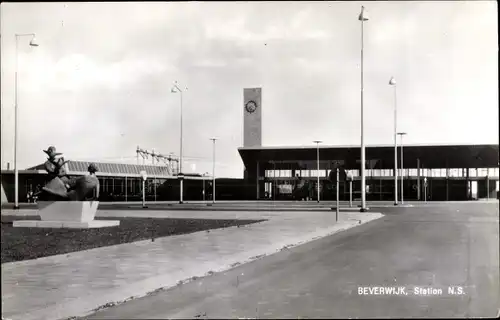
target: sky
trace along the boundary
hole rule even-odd
[[[393,144],[395,89],[387,84],[393,75],[397,82],[398,131],[406,131],[405,144],[498,144],[498,60],[497,5],[496,1],[350,2],[210,2],[14,3],[1,3],[1,138],[2,168],[14,161],[15,33],[36,33],[37,47],[29,47],[30,36],[20,37],[18,51],[18,86],[19,126],[18,165],[22,169],[45,161],[44,149],[53,144],[68,159],[136,163],[136,146],[166,154],[180,152],[180,95],[170,91],[175,80],[186,90],[183,94],[183,134],[184,172],[212,172],[212,137],[216,137],[216,170],[218,176],[242,177],[244,168],[237,149],[243,145],[243,88],[262,87],[262,140],[264,146],[313,146],[312,140],[322,140],[325,145],[360,145],[360,98],[361,24],[357,17],[363,4],[370,20],[364,23],[364,94],[365,144]]]

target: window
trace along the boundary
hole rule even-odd
[[[318,175],[318,170],[311,170],[311,177],[317,177]],[[320,177],[324,177],[325,176],[324,173],[325,175],[325,170],[319,170],[319,175]]]
[[[85,172],[87,172],[88,166],[88,164],[86,169],[86,163],[78,162],[78,171]]]
[[[480,177],[486,177],[488,173],[488,169],[486,168],[479,168],[477,169],[478,173],[477,176]]]
[[[491,176],[495,176],[496,172],[495,172],[497,168],[488,168],[488,176],[493,177]]]

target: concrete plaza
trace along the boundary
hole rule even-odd
[[[145,295],[160,288],[172,287],[182,281],[226,270],[230,268],[276,252],[282,249],[335,233],[381,217],[380,213],[341,212],[339,222],[335,222],[335,212],[328,209],[320,211],[207,211],[129,210],[103,210],[98,211],[98,216],[114,217],[127,216],[145,217],[231,219],[268,219],[263,222],[242,227],[233,227],[162,238],[106,247],[31,260],[2,264],[2,316],[12,319],[59,319],[84,315],[103,305]],[[8,211],[4,209],[1,214],[33,215],[37,212],[33,210]]]
[[[200,279],[178,287],[98,312],[88,318],[93,319],[227,318],[436,318],[498,317],[500,308],[499,257],[499,212],[498,202],[482,203],[477,202],[440,204],[403,208],[384,208],[384,217],[365,225],[293,248],[210,277]],[[359,288],[389,287],[404,287],[407,294],[391,295],[359,295]],[[441,294],[425,294],[415,291],[416,287],[441,290]],[[450,287],[456,288],[455,294],[448,292]]]

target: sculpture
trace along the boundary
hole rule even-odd
[[[117,226],[120,224],[120,220],[94,220],[96,215],[99,203],[99,181],[95,174],[98,170],[95,164],[91,163],[88,167],[89,175],[73,178],[69,177],[66,171],[65,165],[68,161],[63,158],[56,158],[61,153],[57,153],[55,147],[52,146],[43,151],[48,154],[48,159],[45,163],[44,166],[48,174],[49,179],[46,184],[41,190],[38,205],[38,214],[42,220],[20,220],[12,222],[14,227],[44,228],[73,228],[80,229],[97,228]]]
[[[67,174],[65,167],[65,164],[70,161],[65,161],[63,157],[55,158],[62,153],[56,153],[56,148],[52,145],[48,149],[43,151],[49,156],[44,166],[48,174],[49,180],[40,192],[39,199],[42,201],[75,201],[98,200],[100,187],[99,185],[99,181],[95,174],[98,170],[95,164],[91,163],[88,168],[89,175],[74,178],[70,178]]]

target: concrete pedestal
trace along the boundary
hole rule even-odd
[[[26,220],[19,220],[13,222],[13,227],[19,227],[42,228],[61,228],[84,229],[97,228],[118,226],[121,222],[118,220],[96,220],[85,222],[63,221],[48,221]]]
[[[38,201],[38,213],[40,216],[42,221],[65,221],[84,222],[93,221],[96,214],[99,203],[99,201]]]
[[[48,228],[77,228],[84,229],[118,226],[121,222],[118,220],[94,220],[97,210],[99,202],[97,201],[40,201],[38,204],[38,213],[41,217],[41,221],[31,220],[21,220],[12,222],[14,227]]]

